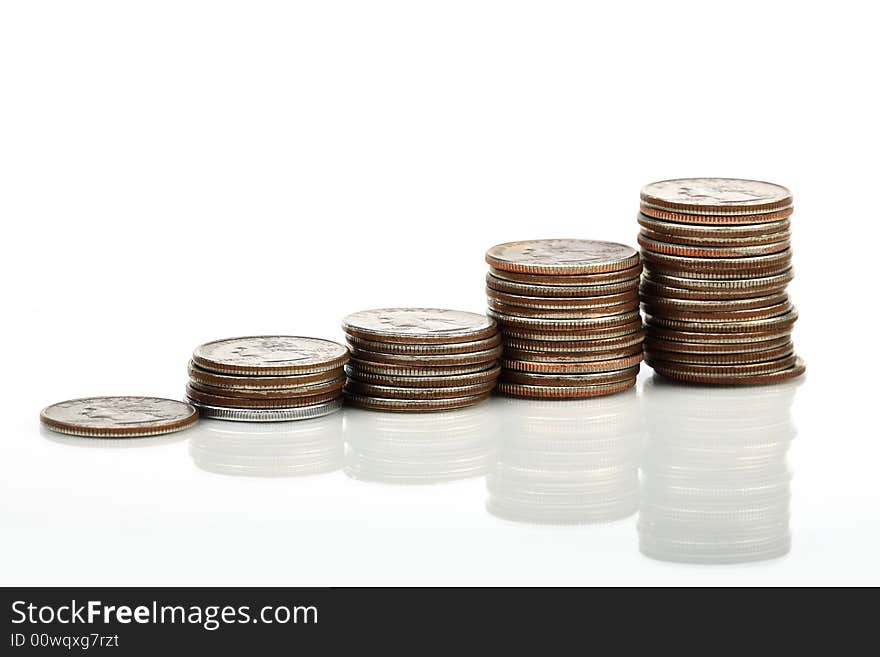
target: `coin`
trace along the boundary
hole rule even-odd
[[[789,217],[793,214],[793,209],[790,207],[759,214],[734,214],[724,213],[702,214],[673,212],[642,203],[640,207],[641,214],[672,223],[679,222],[683,224],[729,227],[740,225],[759,225],[764,222],[771,224]]]
[[[772,337],[759,340],[753,340],[733,342],[692,342],[676,340],[668,340],[657,337],[650,337],[645,339],[645,353],[665,351],[688,354],[746,354],[750,352],[757,352],[777,348],[791,343],[790,333],[786,332]]]
[[[723,385],[762,385],[774,383],[798,377],[805,373],[806,367],[802,359],[797,358],[792,366],[781,370],[757,374],[723,374],[703,373],[697,374],[687,370],[660,364],[653,366],[656,372],[669,378],[692,383]]]
[[[535,297],[566,298],[587,298],[599,296],[605,296],[630,292],[638,288],[639,282],[639,276],[617,283],[586,285],[558,285],[521,283],[498,278],[489,273],[486,276],[487,288],[504,293]]]
[[[665,287],[671,290],[664,296],[681,296],[683,289],[696,293],[711,294],[731,298],[741,298],[749,296],[759,296],[784,291],[789,283],[793,278],[793,271],[790,269],[775,275],[769,275],[753,278],[743,278],[739,279],[726,277],[712,279],[706,278],[689,278],[650,270],[646,270],[642,285],[663,286],[655,289],[661,290]]]
[[[711,365],[739,364],[765,362],[792,355],[794,347],[791,341],[787,340],[780,346],[762,350],[724,354],[714,353],[692,353],[673,351],[666,351],[652,348],[646,351],[646,361],[672,363]]]
[[[218,388],[226,388],[234,390],[259,390],[284,389],[306,387],[329,382],[335,380],[344,375],[344,369],[340,367],[313,374],[282,376],[238,376],[219,374],[203,370],[191,361],[188,365],[188,372],[191,380],[201,384]]]
[[[197,402],[192,403],[198,408],[201,417],[230,421],[251,422],[276,422],[311,419],[325,416],[342,409],[342,398],[337,398],[331,401],[304,407],[279,409],[242,409],[217,407]]]
[[[639,260],[638,253],[631,247],[617,243],[576,239],[541,239],[499,244],[489,249],[486,254],[486,261],[496,269],[534,274],[564,275],[598,273],[625,270],[636,265]]]
[[[744,215],[765,213],[787,208],[792,205],[792,193],[781,185],[761,181],[727,178],[688,178],[659,181],[649,184],[642,188],[640,195],[642,203],[649,207],[687,214],[706,215]]]
[[[710,323],[699,321],[681,321],[661,318],[646,314],[645,319],[647,327],[665,328],[688,332],[703,333],[735,333],[772,332],[790,328],[798,318],[797,311],[793,308],[783,314],[765,319],[760,319]]]
[[[769,295],[744,298],[722,299],[694,299],[671,297],[659,294],[653,289],[643,293],[647,307],[658,309],[708,313],[757,308],[764,308],[788,301],[788,295],[782,292]]]
[[[470,365],[442,366],[431,367],[427,366],[412,366],[400,364],[378,363],[353,358],[349,361],[346,371],[352,371],[395,376],[429,377],[442,376],[448,376],[481,372],[493,367],[496,363],[478,363]]]
[[[671,244],[650,239],[642,231],[637,239],[640,246],[653,252],[668,255],[705,258],[738,258],[773,254],[791,249],[789,239],[776,242],[763,243],[759,245],[739,245],[717,246]]]
[[[522,328],[512,327],[502,327],[501,331],[505,341],[512,338],[537,341],[556,342],[563,342],[607,339],[629,335],[643,327],[641,317],[637,312],[636,317],[622,325],[609,327],[583,327],[571,329],[555,330],[551,324],[546,329],[526,327]]]
[[[484,394],[464,397],[444,399],[407,400],[389,399],[352,394],[347,394],[345,398],[346,404],[365,409],[398,412],[410,412],[414,411],[423,412],[449,410],[471,406],[489,398],[489,392]]]
[[[692,239],[706,242],[732,240],[746,240],[766,237],[767,235],[790,234],[791,221],[788,217],[754,224],[710,225],[703,225],[691,223],[681,223],[677,221],[667,221],[643,214],[639,214],[637,219],[641,229],[663,237],[663,241],[675,241],[679,239]],[[768,241],[779,241],[774,238]],[[790,208],[786,213],[791,214]]]
[[[491,368],[471,373],[418,376],[403,376],[392,374],[380,374],[368,372],[348,366],[346,370],[349,379],[356,381],[378,385],[383,385],[393,387],[425,387],[430,388],[452,386],[462,386],[477,385],[497,380],[501,369],[499,364],[495,364]]]
[[[573,399],[608,395],[624,391],[634,386],[636,382],[636,378],[619,383],[579,387],[539,386],[500,382],[496,390],[501,394],[518,397],[545,399]]]
[[[120,438],[153,436],[171,433],[188,427],[197,421],[198,415],[193,407],[179,401],[161,398],[134,396],[108,396],[75,399],[57,403],[44,408],[40,414],[40,422],[52,431],[69,435],[100,438]]]
[[[500,380],[504,383],[512,383],[528,385],[570,387],[578,387],[618,383],[631,380],[637,376],[639,367],[635,366],[619,370],[614,370],[599,372],[568,374],[547,374],[506,371]]]
[[[524,328],[542,330],[567,331],[582,329],[600,329],[616,327],[628,324],[641,318],[637,309],[615,315],[595,318],[561,319],[551,319],[529,318],[499,313],[490,309],[487,313],[495,319],[504,331],[508,328]]]
[[[494,348],[501,344],[501,337],[497,334],[491,337],[476,341],[445,344],[441,343],[427,344],[402,343],[364,340],[353,336],[347,336],[346,339],[351,348],[371,352],[393,354],[431,355],[467,353],[481,351]]]
[[[592,340],[550,341],[510,339],[505,342],[505,351],[513,350],[535,352],[564,353],[579,353],[604,352],[628,348],[640,345],[644,338],[644,332],[640,329],[629,334],[615,338]]]
[[[404,400],[410,399],[419,400],[458,398],[485,394],[491,391],[495,386],[495,380],[487,383],[461,386],[450,386],[434,388],[424,387],[400,387],[370,384],[356,381],[349,381],[345,389],[346,393],[370,397]]]
[[[213,341],[197,347],[192,356],[193,362],[202,369],[222,374],[243,375],[295,375],[322,372],[340,367],[349,358],[347,348],[332,341],[298,336],[251,336]]]
[[[488,287],[486,291],[488,298],[501,303],[529,308],[564,309],[568,308],[575,309],[601,309],[627,303],[638,298],[637,287],[624,293],[589,297],[549,297],[531,296],[501,292]]]
[[[566,320],[589,319],[599,319],[637,310],[639,306],[639,299],[635,296],[632,300],[615,305],[586,308],[567,307],[555,309],[511,305],[489,298],[488,303],[489,309],[496,313],[523,318]]]
[[[785,301],[766,307],[728,310],[708,311],[694,311],[644,305],[645,313],[656,320],[710,323],[737,321],[744,321],[769,318],[789,313],[794,309],[791,303]],[[667,325],[656,321],[656,325]]]
[[[490,273],[493,277],[508,281],[529,284],[565,286],[573,286],[577,287],[626,282],[638,277],[642,270],[641,262],[627,269],[615,271],[599,273],[570,275],[558,274],[536,274],[511,271],[490,267]]]
[[[751,331],[747,333],[731,332],[726,333],[718,332],[702,332],[686,331],[678,329],[667,329],[651,326],[648,338],[653,339],[657,338],[680,342],[707,344],[736,344],[740,343],[749,344],[759,341],[790,337],[791,329],[790,325],[773,330],[761,331]]]
[[[343,376],[329,382],[289,388],[278,388],[244,389],[214,386],[191,379],[189,385],[196,390],[208,394],[233,398],[266,399],[285,399],[295,397],[305,397],[334,392],[338,394],[344,385],[345,377]]]
[[[646,250],[642,251],[643,260],[652,270],[671,271],[676,275],[687,278],[733,277],[740,278],[756,278],[784,272],[791,267],[791,251],[788,249],[769,255],[747,257],[719,258],[704,258],[667,255]]]
[[[505,368],[511,370],[540,373],[576,373],[603,372],[623,369],[637,365],[643,360],[642,352],[633,355],[611,360],[592,362],[577,362],[573,363],[563,362],[541,362],[517,360],[504,358],[501,362],[503,374]]]
[[[372,363],[383,363],[419,367],[458,366],[484,363],[488,365],[498,359],[502,352],[502,347],[499,345],[491,349],[469,353],[441,354],[424,355],[420,354],[388,354],[356,349],[352,349],[352,357],[360,361],[366,361]]]
[[[494,322],[485,316],[474,313],[452,310],[428,308],[383,308],[352,313],[343,320],[343,329],[350,335],[362,339],[387,342],[423,343],[451,343],[476,341],[492,337],[497,330]]]
[[[333,400],[339,396],[339,390],[306,396],[298,395],[291,397],[277,398],[263,397],[255,398],[237,397],[226,395],[217,395],[201,391],[188,384],[186,388],[186,395],[190,403],[195,402],[217,407],[244,409],[269,408],[292,408],[319,404]]]
[[[574,363],[583,362],[592,362],[612,360],[629,357],[642,353],[642,347],[640,343],[626,348],[600,351],[572,352],[535,351],[521,350],[506,347],[504,353],[504,357],[511,360],[546,362]]]

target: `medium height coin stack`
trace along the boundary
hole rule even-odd
[[[237,421],[285,421],[320,417],[340,409],[344,374],[343,368],[350,354],[344,346],[328,340],[295,336],[253,336],[220,340],[201,345],[194,350],[189,366],[189,382],[186,389],[187,400],[198,409],[203,417]]]
[[[509,396],[551,399],[584,398],[620,392],[634,385],[642,357],[643,330],[639,310],[638,287],[641,268],[637,251],[623,244],[577,239],[546,239],[506,243],[491,247],[485,257],[491,268],[487,278],[488,313],[498,324],[505,342],[501,376],[498,391]]]
[[[639,242],[644,266],[641,295],[646,318],[645,361],[663,376],[686,382],[725,385],[749,385],[771,383],[799,376],[806,367],[795,354],[790,335],[798,314],[786,295],[786,286],[792,279],[790,239],[791,193],[784,187],[759,181],[713,178],[667,180],[646,185],[641,193]]]
[[[394,411],[439,411],[467,407],[487,399],[497,382],[499,371],[498,359],[501,355],[501,342],[496,323],[484,315],[454,310],[427,308],[381,308],[354,313],[343,319],[343,329],[353,357],[346,367],[348,379],[345,388],[346,401],[351,405],[373,410]]]

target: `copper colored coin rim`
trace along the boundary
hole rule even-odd
[[[738,386],[745,385],[760,385],[771,384],[801,376],[805,373],[806,367],[803,359],[797,358],[795,363],[791,368],[763,374],[727,376],[713,376],[697,375],[671,370],[663,371],[667,368],[654,368],[657,373],[668,378],[695,384],[718,385],[734,385]]]
[[[202,392],[187,385],[186,390],[187,397],[201,403],[222,408],[245,409],[257,409],[261,408],[270,409],[295,408],[313,405],[333,400],[340,396],[341,391],[330,392],[316,395],[302,396],[278,399],[254,399],[215,395]]]
[[[352,349],[352,358],[362,362],[418,367],[457,366],[484,363],[491,363],[499,358],[503,350],[502,343],[490,349],[471,353],[439,354],[428,355],[414,354],[385,354],[357,349]]]
[[[791,219],[787,216],[764,222],[749,224],[724,224],[712,223],[704,224],[665,220],[661,218],[639,213],[636,219],[640,226],[653,232],[671,237],[701,237],[710,238],[717,237],[722,239],[753,236],[782,231],[791,232]]]
[[[543,352],[509,349],[505,350],[504,358],[509,360],[533,362],[568,363],[584,363],[613,360],[634,356],[642,352],[642,345],[640,343],[629,347],[613,350],[590,352]]]
[[[700,310],[695,311],[664,308],[657,308],[646,303],[643,308],[647,316],[666,321],[673,321],[696,322],[712,324],[717,323],[725,323],[731,321],[748,321],[760,319],[767,319],[785,314],[792,311],[795,307],[787,300],[770,306],[754,308],[739,309],[727,311],[711,310],[704,311]]]
[[[667,320],[649,315],[645,316],[646,326],[648,331],[655,328],[679,330],[688,333],[738,333],[767,332],[774,329],[779,329],[792,326],[798,319],[797,309],[793,309],[783,314],[764,319],[747,320],[724,322],[716,322],[711,324],[701,323],[697,321],[689,321]]]
[[[677,363],[688,365],[718,365],[741,364],[766,362],[794,354],[794,345],[790,340],[782,346],[763,350],[722,354],[716,353],[702,353],[680,352],[652,349],[645,349],[645,362],[652,360],[658,360],[662,362]]]
[[[340,391],[345,383],[345,375],[326,383],[322,383],[311,386],[292,388],[272,388],[259,390],[249,389],[244,390],[234,388],[211,386],[193,379],[189,380],[189,387],[208,395],[240,399],[287,399],[308,397]]]
[[[632,347],[643,342],[645,337],[644,330],[639,329],[618,338],[610,338],[603,340],[578,340],[564,341],[561,345],[557,342],[536,340],[514,339],[507,340],[504,345],[506,350],[512,349],[527,352],[565,353],[571,352],[586,353],[612,351]],[[579,345],[574,343],[586,343]]]
[[[472,365],[450,366],[409,366],[386,363],[375,363],[352,358],[348,364],[347,370],[358,371],[383,375],[402,376],[425,377],[470,374],[476,374],[491,369],[496,365],[497,361],[485,363],[477,363]]]
[[[530,329],[526,327],[518,328],[504,329],[502,333],[504,340],[513,339],[553,342],[565,342],[570,341],[577,342],[609,339],[631,334],[642,329],[643,325],[641,315],[631,321],[619,326],[596,328],[582,328],[570,330],[552,330]]]
[[[689,312],[699,311],[704,312],[728,312],[732,310],[741,310],[765,308],[790,301],[788,294],[784,292],[777,292],[772,294],[752,297],[723,299],[719,298],[699,299],[693,299],[670,297],[658,294],[646,293],[642,294],[643,307],[653,306],[659,309],[678,310]]]
[[[653,351],[669,352],[687,354],[746,354],[776,348],[791,343],[791,334],[787,332],[777,337],[757,341],[729,343],[716,343],[677,341],[654,337],[646,338],[644,346],[645,353]]]
[[[637,241],[642,248],[665,255],[712,259],[724,259],[770,255],[791,249],[791,242],[787,239],[782,241],[765,243],[758,245],[716,246],[671,244],[650,239],[646,237],[640,232]]]
[[[665,361],[661,359],[646,359],[646,364],[655,369],[655,365],[668,371],[673,371],[700,376],[738,376],[754,374],[770,373],[787,369],[795,364],[797,356],[793,353],[783,357],[763,362],[744,363],[721,365],[708,365]]]
[[[624,292],[606,295],[600,295],[589,297],[554,297],[532,296],[495,290],[487,286],[485,290],[487,297],[498,302],[512,306],[520,306],[528,308],[546,308],[550,309],[563,308],[583,309],[602,308],[624,304],[638,297],[638,285]]]
[[[489,314],[503,327],[548,329],[562,331],[569,329],[611,328],[628,324],[633,321],[640,318],[639,310],[635,310],[594,319],[575,319],[571,320],[553,319],[524,318],[500,313],[490,310]]]
[[[703,258],[692,256],[682,256],[659,253],[646,249],[641,250],[646,264],[651,265],[658,263],[669,270],[700,271],[711,273],[723,271],[730,271],[734,273],[759,271],[778,267],[784,263],[790,263],[792,256],[791,248],[771,254],[754,256]]]
[[[791,230],[786,230],[749,236],[735,237],[709,236],[686,236],[666,234],[641,226],[638,234],[648,240],[669,246],[717,249],[735,249],[739,247],[754,247],[782,243],[790,243],[792,235]]]
[[[311,374],[282,376],[238,376],[219,374],[201,369],[190,360],[187,370],[190,377],[206,385],[212,385],[216,387],[227,387],[239,389],[266,389],[306,387],[320,383],[325,383],[340,377],[343,373],[343,365],[333,369]]]

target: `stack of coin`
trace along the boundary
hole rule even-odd
[[[500,338],[495,322],[485,316],[461,311],[426,308],[384,308],[353,313],[344,319],[343,326],[353,356],[346,368],[348,379],[345,389],[347,402],[355,406],[374,410],[397,411],[438,411],[465,407],[487,399],[497,380],[499,372],[498,359],[501,354]]]
[[[640,234],[644,271],[641,292],[646,319],[645,361],[663,376],[687,382],[726,385],[747,385],[772,383],[801,375],[805,364],[795,355],[790,333],[798,316],[785,291],[792,278],[790,239],[791,194],[786,188],[766,182],[717,178],[698,178],[663,181],[650,184],[641,191]]]
[[[347,348],[334,342],[316,338],[289,336],[255,336],[219,340],[196,347],[189,365],[189,383],[186,390],[187,400],[198,408],[203,417],[240,421],[281,421],[305,419],[324,416],[341,408],[342,389],[345,381],[343,367],[349,356]]]
[[[552,399],[584,398],[620,392],[634,385],[642,356],[643,329],[639,309],[638,285],[641,268],[638,251],[618,243],[570,239],[546,239],[506,243],[492,247],[485,256],[491,268],[487,276],[488,313],[499,325],[505,345],[498,391],[509,396]]]

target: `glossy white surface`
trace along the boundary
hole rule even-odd
[[[0,215],[3,219],[0,480],[0,584],[880,584],[880,442],[877,429],[876,298],[878,102],[876,9],[868,3],[835,4],[740,2],[735,9],[699,3],[340,2],[235,4],[157,0],[149,4],[108,2],[0,3]],[[573,412],[493,401],[462,427],[439,420],[346,413],[319,430],[206,425],[182,435],[121,445],[44,437],[37,424],[39,409],[59,400],[109,393],[182,397],[190,351],[205,341],[241,335],[294,334],[340,340],[343,316],[370,307],[405,306],[484,311],[485,249],[509,241],[557,236],[635,243],[640,188],[653,180],[707,175],[747,177],[781,183],[794,192],[792,300],[800,313],[794,344],[809,366],[806,381],[791,395],[743,392],[694,419],[695,389],[653,390],[645,367],[639,394],[608,403],[621,432],[596,431],[595,404]],[[706,552],[730,556],[752,536],[784,548],[786,520],[792,546],[781,559],[736,565],[687,565],[644,557],[646,536],[734,539]],[[776,436],[754,482],[744,476],[739,448],[694,461],[705,432],[707,444]],[[458,472],[477,476],[434,484],[387,484],[375,480],[447,480]],[[608,524],[548,525],[629,513]],[[742,515],[765,489],[766,515]],[[636,453],[644,485],[633,500]],[[696,519],[683,524],[667,508]]]

